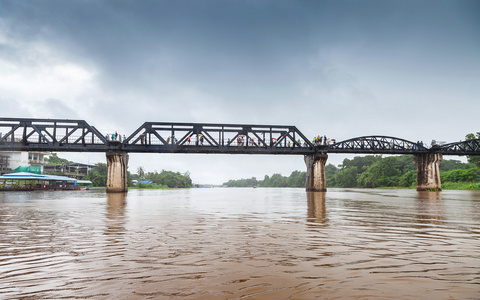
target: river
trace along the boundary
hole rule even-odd
[[[307,193],[302,189],[272,188],[205,188],[172,190],[132,190],[127,194],[107,194],[101,190],[53,192],[28,192],[0,193],[0,299],[321,299],[480,299],[480,191],[417,192],[413,190],[330,189],[325,193]]]

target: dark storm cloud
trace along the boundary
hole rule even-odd
[[[346,85],[352,90],[351,80],[356,76],[385,73],[393,81],[404,80],[406,74],[421,74],[428,77],[431,72],[472,72],[471,64],[479,65],[477,51],[479,47],[478,20],[475,16],[478,6],[474,1],[226,1],[3,1],[0,16],[9,36],[26,41],[41,41],[47,43],[74,61],[95,66],[100,87],[107,94],[121,96],[140,91],[144,98],[155,94],[157,101],[175,102],[177,95],[168,92],[176,87],[193,88],[227,101],[266,105],[262,109],[271,109],[270,104],[286,103],[298,98],[299,86],[312,85],[325,96]],[[111,104],[99,97],[98,101],[106,107]],[[121,97],[117,97],[117,102],[126,103]],[[10,49],[8,56],[15,56]],[[332,102],[327,96],[323,101]],[[4,45],[5,54],[9,45]]]
[[[452,51],[466,54],[478,49],[478,36],[472,35],[472,30],[478,30],[478,22],[451,17],[470,11],[469,6],[478,7],[474,2],[412,1],[187,1],[5,1],[2,18],[7,20],[12,34],[28,39],[40,39],[53,43],[77,60],[91,60],[100,67],[104,83],[121,88],[133,84],[137,88],[155,86],[158,82],[171,81],[222,89],[228,94],[228,87],[237,85],[276,87],[305,76],[310,58],[323,52],[330,53],[342,47],[367,65],[372,59],[387,61],[394,67],[401,67],[405,58],[430,64],[450,65],[447,58]],[[452,39],[463,36],[463,40],[473,37],[472,46],[452,43]]]

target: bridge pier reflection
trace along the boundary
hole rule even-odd
[[[316,153],[314,154],[305,155],[304,159],[307,167],[306,187],[306,191],[319,192],[325,192],[327,189],[326,182],[325,169],[325,165],[328,158],[328,155],[324,153]]]
[[[106,189],[107,193],[124,193],[128,192],[127,165],[128,167],[128,153],[120,151],[116,151],[114,152],[106,152],[107,163],[108,171]]]
[[[307,192],[307,199],[308,209],[307,216],[310,222],[316,223],[325,224],[327,220],[326,207],[326,192]]]
[[[439,166],[443,159],[442,154],[438,153],[421,153],[414,155],[414,161],[417,167],[417,191],[441,191],[441,180],[440,175]]]

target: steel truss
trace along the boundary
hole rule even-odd
[[[294,126],[247,125],[228,124],[177,123],[155,122],[146,122],[123,142],[123,150],[131,152],[189,153],[262,154],[306,154],[314,152],[314,145]]]
[[[10,118],[0,118],[0,149],[4,151],[75,151],[105,151],[107,144],[105,137],[94,127],[82,120],[44,119]]]
[[[451,143],[440,146],[436,151],[441,153],[443,154],[466,155],[480,155],[480,139],[471,139],[473,140],[468,140],[459,142]]]
[[[445,155],[480,155],[480,139],[470,140],[442,145],[435,145],[431,148],[427,148],[417,143],[398,138],[386,136],[363,136],[328,145],[314,144],[294,126],[188,123],[146,122],[127,138],[111,140],[85,121],[81,120],[12,118],[0,118],[0,151],[104,152],[113,151],[138,152],[173,153],[267,154],[286,154],[303,155],[317,153],[413,154],[418,153],[441,153]]]
[[[411,154],[416,153],[429,152],[429,150],[420,144],[410,141],[398,138],[386,136],[364,136],[347,140],[331,145],[325,149],[327,152],[338,153],[367,153],[390,154]]]

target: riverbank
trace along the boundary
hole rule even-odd
[[[442,185],[442,190],[480,190],[480,182],[444,182],[440,185]],[[410,187],[377,187],[377,189],[416,189],[416,186],[412,186]]]
[[[447,183],[442,183],[442,189],[447,190],[480,190],[480,182],[475,183],[469,182],[445,182]]]
[[[480,182],[446,182],[442,184],[442,190],[480,190]],[[128,188],[129,190],[148,189],[176,189],[174,188],[170,188],[164,185],[147,185],[145,186],[129,186]],[[416,189],[416,186],[409,187],[377,187],[374,189],[388,189],[397,190],[406,189],[404,190],[412,189]],[[105,187],[91,187],[88,189],[105,189]],[[326,187],[329,188],[346,188],[344,187]],[[277,187],[265,187],[268,188],[279,188]],[[292,188],[290,187],[279,187],[282,188]],[[254,188],[248,186],[246,188]],[[302,188],[301,186],[297,188]],[[359,188],[362,189],[364,188]]]

